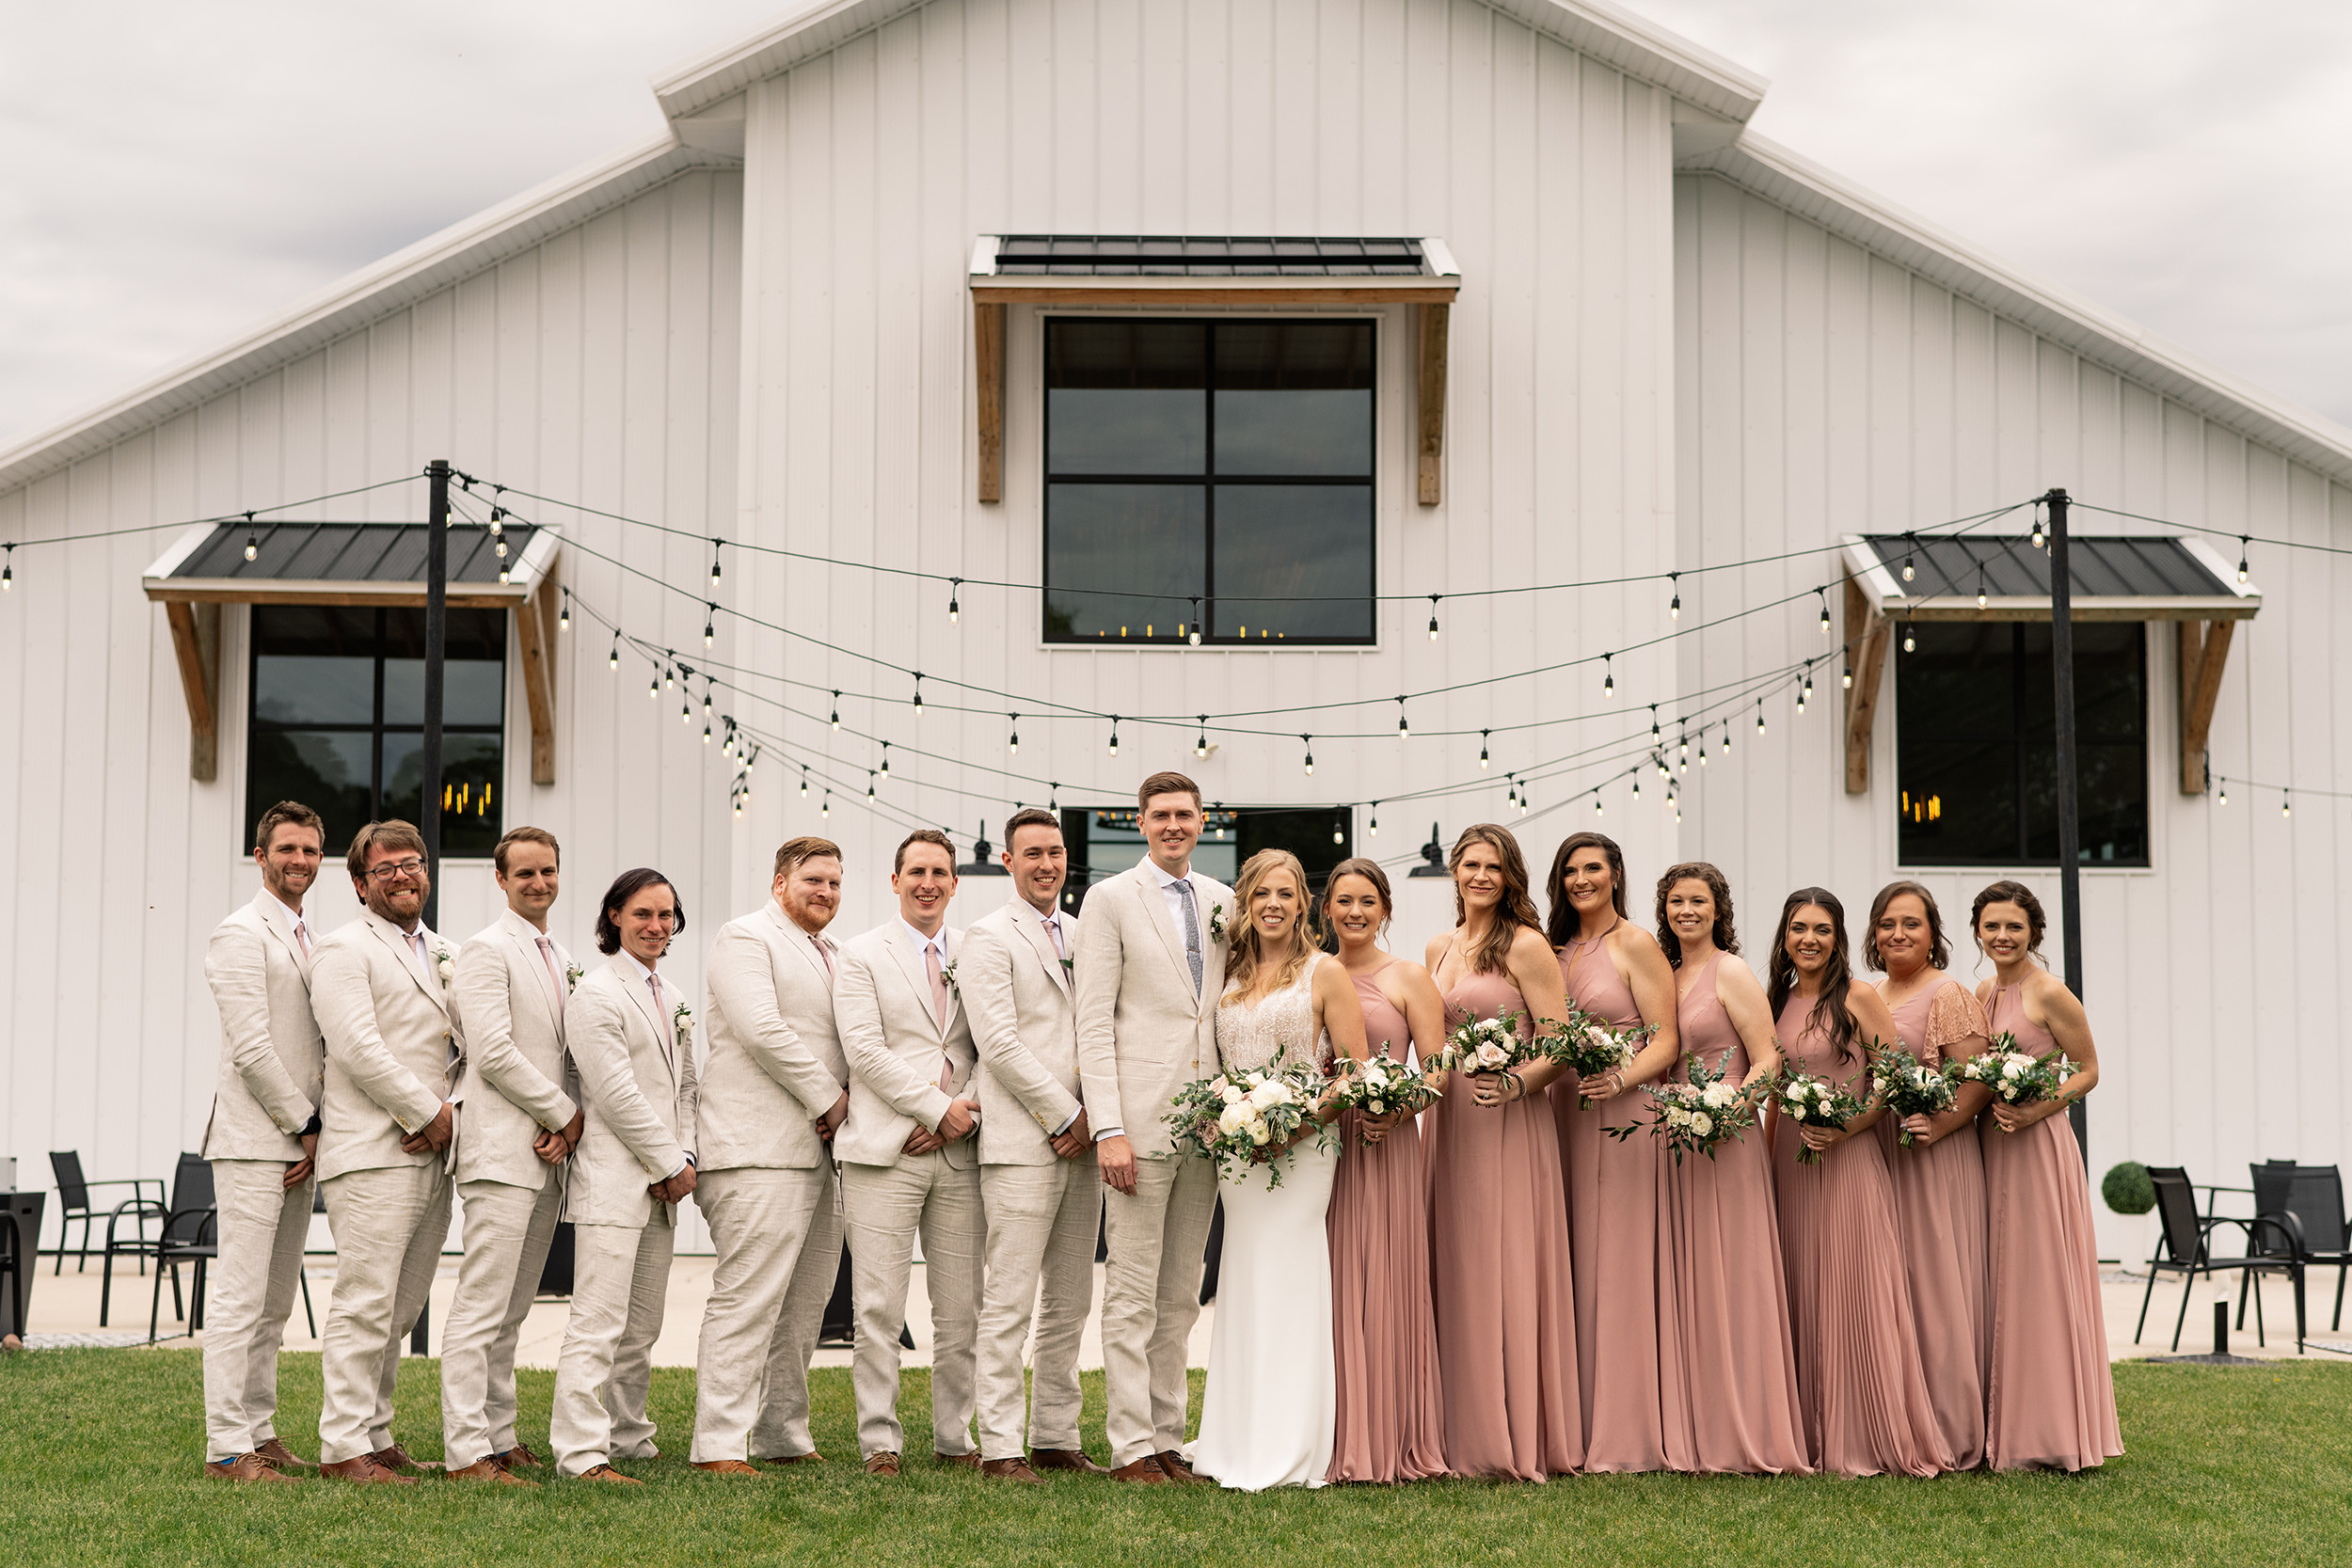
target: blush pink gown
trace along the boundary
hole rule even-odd
[[[1900,1146],[1899,1121],[1890,1112],[1875,1129],[1887,1161],[1897,1202],[1922,1370],[1954,1469],[1974,1469],[1984,1455],[1984,1368],[1990,1353],[1985,1173],[1974,1127],[1962,1127],[1931,1145]],[[1947,978],[1891,1008],[1902,1046],[1926,1067],[1937,1067],[1948,1056],[1974,1053],[1987,1033],[1981,1009],[1961,983]]]
[[[1342,1153],[1326,1222],[1330,1254],[1337,1382],[1336,1435],[1327,1481],[1389,1482],[1424,1479],[1446,1474],[1437,1344],[1431,1301],[1425,1173],[1418,1121],[1406,1120],[1375,1145],[1362,1141],[1359,1114],[1349,1110],[1341,1118]],[[1386,1043],[1391,1059],[1405,1062],[1414,1047],[1406,1019],[1380,990],[1374,975],[1352,975],[1375,1057]]]
[[[1883,1147],[1872,1134],[1847,1138],[1812,1164],[1797,1163],[1802,1137],[1794,1124],[1779,1122],[1772,1136],[1775,1192],[1802,1415],[1815,1465],[1825,1473],[1855,1477],[1881,1474],[1934,1475],[1950,1462],[1921,1370],[1893,1191]],[[1797,1069],[1867,1090],[1867,1070],[1858,1044],[1851,1061],[1838,1061],[1833,1042],[1810,1022],[1811,999],[1792,995],[1776,1022],[1786,1058]]]
[[[1661,1313],[1664,1354],[1680,1354],[1686,1407],[1680,1418],[1692,1434],[1697,1470],[1712,1472],[1807,1474],[1811,1468],[1803,1433],[1769,1150],[1760,1126],[1704,1155],[1662,1161],[1661,1246],[1670,1257],[1673,1295]],[[1736,1086],[1749,1070],[1748,1055],[1716,991],[1716,971],[1727,957],[1718,952],[1678,1003],[1677,1022],[1683,1049]],[[1674,1075],[1687,1082],[1687,1064]]]
[[[1423,1153],[1427,1169],[1431,1284],[1438,1346],[1444,1456],[1455,1474],[1536,1481],[1576,1472],[1582,1461],[1573,1319],[1571,1265],[1556,1132],[1547,1104],[1537,1096],[1495,1108],[1476,1105],[1463,1075],[1454,1075],[1448,1092],[1428,1114]],[[1506,976],[1475,974],[1445,994],[1449,1028],[1473,1017],[1527,1011],[1524,1000]]]
[[[2075,1472],[2124,1453],[2114,1401],[2086,1174],[2069,1117],[2060,1112],[2018,1133],[2004,1133],[1989,1112],[1979,1123],[1990,1217],[1992,1347],[1988,1381],[1987,1459],[1994,1470],[2045,1465]],[[2026,1018],[2019,991],[2010,988],[1995,993],[1991,1028],[2014,1034],[2020,1050],[2040,1055],[2057,1047],[2047,1032]]]
[[[1564,1074],[1549,1088],[1565,1169],[1575,1289],[1577,1354],[1586,1470],[1621,1472],[1696,1468],[1678,1357],[1660,1354],[1661,1305],[1675,1299],[1670,1280],[1661,1286],[1661,1274],[1674,1260],[1659,1247],[1661,1147],[1645,1133],[1622,1141],[1607,1138],[1603,1128],[1634,1119],[1646,1102],[1637,1090],[1588,1110],[1580,1108],[1575,1074]],[[1560,960],[1569,1000],[1585,1011],[1622,1027],[1643,1023],[1629,989],[1609,956],[1605,936],[1561,949]]]

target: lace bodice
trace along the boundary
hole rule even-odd
[[[1328,1033],[1316,1029],[1311,980],[1318,965],[1329,959],[1327,955],[1316,951],[1295,981],[1254,1003],[1220,1001],[1216,1013],[1216,1039],[1221,1065],[1227,1070],[1247,1070],[1267,1066],[1280,1054],[1291,1064],[1320,1070],[1332,1055]]]

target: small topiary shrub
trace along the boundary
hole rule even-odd
[[[2150,1212],[2155,1206],[2156,1195],[2147,1168],[2139,1163],[2127,1161],[2113,1166],[2105,1176],[2102,1185],[2102,1196],[2107,1207],[2118,1214],[2137,1215]]]

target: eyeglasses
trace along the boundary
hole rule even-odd
[[[396,878],[417,876],[424,870],[424,862],[421,859],[412,858],[405,860],[384,863],[371,868],[366,872],[366,876],[387,882]]]

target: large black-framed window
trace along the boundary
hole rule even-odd
[[[1045,321],[1044,641],[1060,643],[1365,644],[1375,641],[1375,320],[1360,318],[1208,320],[1079,317]]]
[[[1912,626],[1915,650],[1897,655],[1899,859],[1915,865],[2056,865],[2058,857],[2051,628],[2047,623],[1927,623]],[[2150,863],[2146,633],[2142,623],[2078,623],[2074,626],[2077,717],[2077,784],[2081,863],[2143,867]]]
[[[308,804],[326,819],[328,858],[339,858],[357,830],[372,819],[397,817],[415,822],[420,816],[424,612],[421,609],[319,606],[255,606],[251,611],[250,712],[243,838],[268,805],[288,798]],[[487,857],[501,833],[505,610],[449,610],[445,644],[442,838],[445,856]]]

